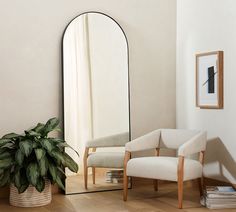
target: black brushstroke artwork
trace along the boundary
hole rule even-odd
[[[215,93],[215,74],[218,72],[214,72],[214,66],[212,66],[207,69],[208,73],[208,79],[204,82],[202,86],[206,85],[207,82],[208,84],[208,93]]]
[[[208,80],[209,78],[208,85],[208,93],[214,93],[215,89],[214,85],[215,83],[214,84],[215,80],[214,67],[215,66],[209,67],[208,70]]]

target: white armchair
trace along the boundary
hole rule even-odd
[[[87,142],[86,145],[84,156],[84,185],[87,190],[88,172],[88,168],[91,167],[92,169],[93,184],[95,184],[95,168],[123,168],[125,152],[124,151],[116,152],[97,152],[95,151],[99,148],[110,147],[124,147],[125,145],[129,140],[129,132],[124,132],[126,133],[122,133],[92,140]],[[92,152],[89,151],[91,148]]]
[[[154,186],[155,190],[158,190],[158,180],[178,181],[178,194],[179,208],[182,208],[183,192],[183,182],[189,180],[198,179],[200,192],[202,194],[203,181],[202,180],[202,174],[204,153],[206,146],[206,132],[193,130],[171,129],[158,129],[134,140],[126,144],[125,149],[126,150],[124,164],[124,201],[127,201],[128,183],[128,177],[137,177],[154,179]],[[131,158],[131,153],[138,151],[147,150],[150,149],[156,149],[156,157],[149,157]],[[159,152],[160,148],[178,149],[178,157],[169,157],[159,156]],[[184,157],[195,153],[199,153],[199,161]]]

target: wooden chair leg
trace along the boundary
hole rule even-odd
[[[95,167],[92,167],[92,172],[93,184],[95,184]]]
[[[202,177],[198,179],[198,183],[199,187],[200,197],[203,195],[204,181],[203,175]],[[199,154],[199,161],[203,166],[204,162],[204,157],[205,151],[201,151]]]
[[[154,182],[154,190],[157,191],[158,191],[158,180],[154,179],[153,184]]]
[[[88,187],[88,168],[86,167],[84,167],[84,186],[86,190]]]
[[[129,180],[127,175],[126,173],[127,163],[131,156],[131,153],[126,151],[125,154],[124,163],[123,178],[123,200],[126,201],[127,201],[128,187],[128,180]]]
[[[86,166],[84,166],[84,183],[85,189],[87,189],[88,175],[88,167]]]
[[[198,184],[199,188],[200,198],[203,194],[203,179],[201,178],[196,179],[198,180]]]
[[[183,181],[178,180],[178,205],[179,209],[182,209],[183,201]]]
[[[124,176],[123,187],[123,200],[126,201],[127,201],[128,189],[128,177],[126,176]]]
[[[85,189],[87,189],[88,175],[87,159],[88,158],[89,148],[86,148],[85,151],[83,160],[84,166],[84,185]]]
[[[158,180],[154,179],[154,190],[157,191],[158,191]],[[155,155],[158,156],[160,155],[160,148],[156,148],[156,150]]]
[[[179,156],[178,167],[178,208],[181,209],[182,209],[183,203],[183,185],[184,169],[184,158],[183,156]]]

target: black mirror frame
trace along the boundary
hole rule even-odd
[[[65,127],[64,122],[64,58],[63,53],[64,55],[63,46],[64,36],[67,29],[72,22],[77,18],[82,15],[90,13],[95,13],[106,16],[106,17],[110,18],[113,22],[117,24],[123,33],[124,36],[126,41],[127,51],[127,57],[128,75],[128,97],[129,119],[129,141],[131,141],[131,120],[130,93],[130,76],[129,53],[129,45],[127,36],[124,31],[120,24],[113,18],[110,16],[102,12],[92,11],[88,11],[80,14],[73,18],[66,26],[63,32],[61,42],[61,58],[62,76],[62,81],[61,79],[62,87],[62,135],[63,139],[65,139],[65,135],[64,131]],[[101,192],[119,190],[123,190],[121,189],[115,189],[111,190],[97,191],[85,192],[82,193],[88,193]],[[70,193],[72,194],[66,194],[65,190],[63,193],[66,195],[81,194],[80,192]],[[131,183],[131,188],[132,186],[132,181]],[[65,186],[65,181],[64,184]]]

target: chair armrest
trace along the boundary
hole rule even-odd
[[[157,148],[159,145],[160,135],[161,131],[159,129],[154,131],[153,131],[147,134],[142,136],[135,139],[130,142],[126,143],[125,148],[126,151],[131,152],[140,151]]]
[[[124,147],[127,142],[129,142],[129,133],[127,132],[123,133],[117,134],[116,135],[108,136],[96,139],[91,140],[87,142],[86,143],[86,147],[89,148],[107,147]]]
[[[189,140],[180,146],[178,150],[178,156],[185,156],[189,155],[203,151],[205,151],[206,148],[207,134],[205,131],[202,131],[200,132]]]

